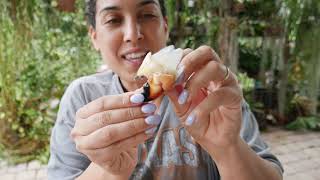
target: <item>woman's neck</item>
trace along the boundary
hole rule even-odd
[[[129,82],[122,80],[121,79],[119,76],[119,80],[122,87],[124,91],[124,92],[133,91],[142,87],[145,82]]]

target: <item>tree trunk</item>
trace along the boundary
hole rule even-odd
[[[283,50],[282,57],[279,57],[281,62],[280,61],[281,64],[279,70],[280,70],[279,74],[280,78],[279,85],[278,102],[279,122],[280,124],[284,124],[287,120],[285,112],[286,103],[287,99],[287,94],[288,76],[289,69],[288,68],[288,64],[290,57],[290,51],[289,42],[286,36],[285,38],[282,43],[283,43]]]
[[[320,39],[318,34],[320,31],[317,29],[320,27],[314,27],[311,31],[311,37],[307,39],[311,40],[308,42],[311,44],[310,51],[310,62],[308,68],[309,73],[308,76],[309,83],[308,94],[309,97],[312,102],[312,106],[310,110],[311,113],[315,115],[317,112],[318,101],[320,85],[320,70],[319,72],[320,66],[320,60],[319,45],[319,41]]]
[[[227,66],[229,66],[232,71],[236,73],[238,69],[239,48],[238,45],[238,34],[237,29],[238,25],[238,21],[237,17],[233,15],[232,8],[234,3],[233,0],[224,0],[226,1],[221,1],[220,9],[220,13],[221,21],[219,29],[218,41],[219,53],[222,60]]]
[[[17,19],[16,15],[17,17],[17,4],[16,0],[11,0],[10,3],[11,3],[10,12],[11,19],[12,19],[15,23]]]

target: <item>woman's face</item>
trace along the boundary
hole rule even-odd
[[[118,74],[124,86],[129,90],[134,90],[140,86],[133,79],[143,60],[147,52],[156,52],[166,46],[166,42],[168,37],[168,28],[166,19],[163,17],[158,0],[97,0],[96,9],[96,29],[90,28],[90,34],[94,47],[99,50],[105,63],[117,74]]]

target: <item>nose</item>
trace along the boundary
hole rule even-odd
[[[144,37],[141,31],[141,27],[139,23],[138,23],[133,20],[132,20],[127,23],[126,24],[124,32],[124,42],[130,43],[134,43],[135,44],[139,41],[143,39]]]

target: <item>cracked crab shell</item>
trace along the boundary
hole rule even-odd
[[[169,74],[174,76],[176,79],[177,73],[177,67],[181,60],[183,55],[183,50],[179,48],[180,49],[174,49],[174,47],[173,46],[169,46],[152,55],[150,51],[145,58],[137,73],[137,76],[145,76],[148,78],[152,77],[155,73],[165,74]]]

